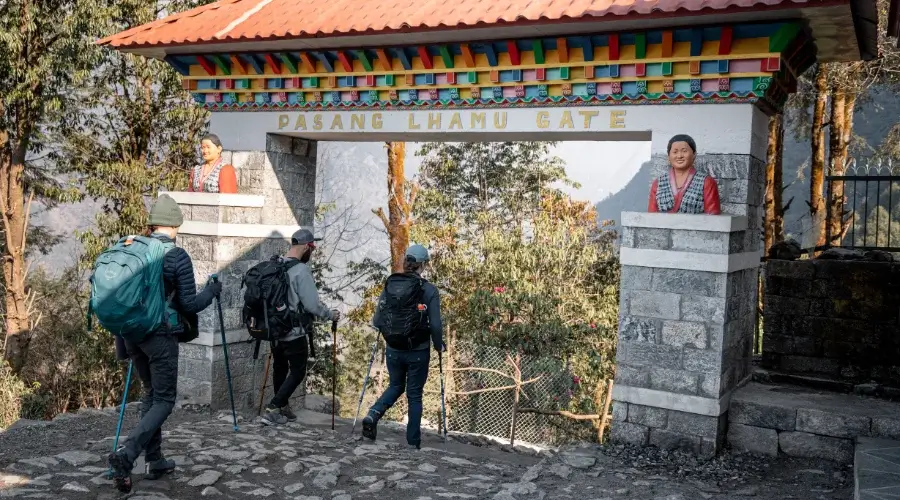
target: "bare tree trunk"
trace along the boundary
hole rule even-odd
[[[407,194],[407,188],[404,165],[405,159],[405,142],[388,142],[386,146],[388,153],[388,215],[384,215],[384,210],[380,208],[374,211],[381,219],[388,234],[391,254],[391,266],[393,272],[402,272],[404,267],[404,260],[405,252],[409,244],[409,235],[412,222],[412,210],[417,192],[417,186],[413,185]]]
[[[812,224],[812,229],[818,231],[818,235],[815,239],[817,247],[825,244],[825,225],[818,226],[817,222],[825,217],[824,188],[825,156],[825,112],[829,94],[827,65],[819,64],[815,82],[816,98],[813,113],[813,119],[811,129],[811,160],[809,205]]]
[[[782,187],[783,182],[782,171],[783,143],[783,115],[779,113],[771,118],[769,124],[769,131],[766,172],[766,189],[765,206],[766,210],[765,221],[765,249],[766,255],[774,244],[783,240],[783,216]]]
[[[26,274],[25,247],[31,196],[26,200],[23,174],[25,166],[26,148],[21,142],[11,149],[7,137],[0,137],[0,150],[10,151],[8,157],[5,153],[0,160],[0,211],[2,215],[3,230],[5,238],[3,252],[3,272],[5,288],[4,301],[5,307],[6,337],[4,357],[14,372],[18,373],[24,363],[27,350],[27,335],[29,327],[25,281]]]
[[[852,135],[852,125],[856,96],[841,89],[834,89],[832,100],[832,121],[829,138],[830,144],[829,152],[830,168],[830,175],[843,175],[849,160],[849,145]],[[829,234],[831,235],[831,243],[839,243],[852,221],[852,216],[844,220],[844,186],[842,182],[834,182],[828,200],[829,221],[827,221]]]

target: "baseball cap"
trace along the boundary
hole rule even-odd
[[[292,240],[292,245],[309,245],[315,248],[315,244],[314,242],[323,240],[320,238],[315,238],[310,230],[301,228],[294,233],[291,238]]]
[[[408,248],[405,254],[407,260],[410,260],[417,263],[421,263],[426,262],[430,260],[429,252],[424,246],[420,245],[413,245]]]

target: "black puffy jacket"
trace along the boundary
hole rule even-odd
[[[191,258],[183,248],[175,247],[166,253],[163,265],[163,277],[166,297],[172,296],[172,306],[179,314],[181,320],[177,326],[168,330],[172,333],[182,333],[185,328],[184,322],[188,321],[195,330],[197,326],[197,314],[211,304],[214,297],[211,290],[205,289],[198,293],[194,276],[194,271]],[[172,242],[173,240],[167,236],[159,234],[155,234],[151,236],[165,242]]]

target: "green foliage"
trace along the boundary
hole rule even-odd
[[[97,215],[95,230],[79,235],[85,247],[85,262],[91,262],[119,236],[139,232],[146,224],[146,199],[161,189],[182,190],[187,186],[188,173],[195,163],[199,139],[204,131],[208,113],[194,104],[187,92],[183,90],[178,74],[164,62],[102,48],[103,63],[92,72],[87,83],[80,91],[81,104],[64,134],[64,170],[80,179],[85,195],[102,202],[103,212]],[[171,2],[149,2],[137,0],[118,0],[112,3],[105,30],[109,34],[148,22],[158,17],[164,8],[169,12],[183,10],[206,2],[187,1]]]
[[[20,418],[23,399],[27,398],[39,386],[28,387],[12,370],[5,360],[0,357],[0,431],[4,430]]]

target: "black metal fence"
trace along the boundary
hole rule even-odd
[[[826,177],[826,247],[837,247],[864,250],[882,250],[892,252],[900,252],[900,165],[895,165],[890,162],[881,162],[859,165],[855,161],[847,167],[842,175],[831,175]]]

